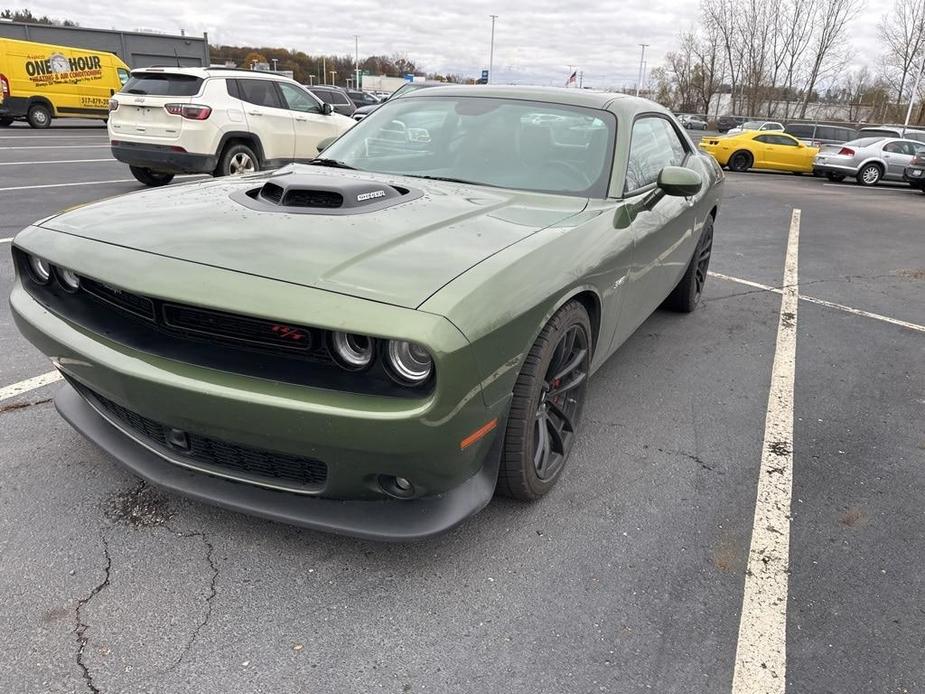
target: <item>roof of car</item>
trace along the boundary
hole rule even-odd
[[[607,108],[616,102],[625,103],[628,108],[647,106],[652,110],[667,111],[653,102],[623,94],[592,90],[556,87],[474,85],[447,85],[439,89],[424,89],[416,91],[404,98],[440,98],[450,96],[477,96],[542,101],[601,109]]]
[[[240,77],[245,74],[249,77],[282,80],[293,82],[295,81],[285,75],[267,71],[251,70],[243,68],[213,67],[177,67],[165,65],[159,65],[133,69],[131,73],[162,73],[187,75],[204,79],[211,77],[233,76]]]

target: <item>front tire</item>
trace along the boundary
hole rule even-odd
[[[26,119],[31,128],[42,129],[50,127],[52,119],[52,115],[49,108],[42,104],[33,104],[28,110]]]
[[[242,144],[233,144],[226,148],[214,173],[215,176],[220,176],[241,175],[254,173],[260,170],[260,163],[254,151],[249,146]]]
[[[142,167],[130,166],[130,171],[136,179],[147,186],[156,187],[165,185],[171,182],[174,177],[174,174],[156,171]]]
[[[563,471],[575,440],[587,390],[592,349],[590,320],[584,305],[572,300],[561,308],[544,327],[530,351],[515,385],[505,436],[497,489],[500,494],[519,500],[533,501],[543,496],[553,487]]]
[[[825,174],[827,179],[831,182],[840,182],[845,179],[845,175],[836,173],[829,172]]]
[[[737,151],[728,159],[728,167],[731,171],[740,172],[745,172],[749,170],[753,163],[753,157],[749,152],[743,151]]]
[[[708,216],[693,256],[682,278],[666,299],[663,305],[668,309],[685,313],[693,312],[700,302],[707,277],[712,248],[713,236],[713,216]]]
[[[864,186],[873,186],[880,182],[883,175],[883,172],[880,166],[876,164],[867,164],[857,173],[857,184]]]

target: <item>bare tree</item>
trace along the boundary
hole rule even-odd
[[[845,30],[850,21],[856,17],[861,7],[861,0],[819,0],[819,8],[818,23],[810,46],[811,54],[810,72],[804,87],[803,99],[799,118],[804,118],[810,99],[821,77],[833,69],[839,58],[844,56],[838,50],[843,44]]]
[[[716,25],[708,22],[703,29],[694,46],[694,53],[697,61],[694,84],[704,115],[710,116],[710,106],[714,96],[721,87],[725,71],[722,57],[721,34]]]
[[[896,104],[900,104],[904,101],[907,84],[915,79],[915,71],[919,54],[925,53],[925,2],[921,0],[895,0],[892,12],[883,16],[878,28],[878,34],[886,49],[885,62],[887,76],[896,88]]]
[[[738,92],[739,80],[742,70],[742,51],[741,36],[738,28],[739,14],[737,0],[703,0],[702,5],[703,20],[707,25],[711,24],[715,26],[717,30],[725,65],[725,73],[728,77],[731,90],[731,107],[734,112],[738,110]]]

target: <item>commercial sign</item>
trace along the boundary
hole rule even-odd
[[[25,62],[25,71],[31,82],[38,86],[67,83],[77,83],[87,80],[99,80],[102,76],[102,69],[100,57],[95,55],[79,56],[68,58],[60,52],[56,52],[47,57],[32,55],[28,56]]]

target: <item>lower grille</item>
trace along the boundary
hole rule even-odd
[[[317,460],[245,447],[236,444],[184,431],[188,447],[181,449],[171,443],[168,437],[173,428],[134,412],[94,392],[82,384],[67,379],[86,398],[101,409],[108,416],[143,439],[169,451],[175,458],[197,464],[219,476],[225,475],[246,479],[258,485],[281,487],[294,491],[316,491],[322,487],[327,477],[327,464]]]

